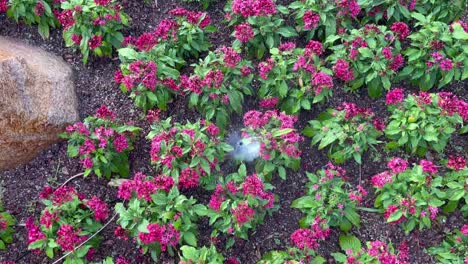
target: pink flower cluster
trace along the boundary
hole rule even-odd
[[[57,243],[61,248],[64,251],[73,251],[77,245],[78,246],[81,243],[87,239],[87,236],[80,236],[81,231],[80,229],[74,230],[73,226],[72,226],[68,224],[63,224],[59,229],[57,232]]]
[[[185,17],[189,23],[200,26],[200,28],[204,28],[210,24],[211,20],[208,14],[204,12],[195,12],[187,10],[183,8],[176,8],[172,10],[168,13],[170,14],[177,17]]]
[[[345,82],[348,82],[354,80],[355,78],[353,70],[350,69],[350,66],[348,62],[342,59],[338,59],[333,67],[333,71],[336,77],[340,79]]]
[[[236,67],[241,60],[242,59],[240,53],[231,47],[228,47],[224,46],[220,48],[217,51],[223,54],[223,60],[226,67],[232,68]]]
[[[95,220],[100,221],[107,219],[109,214],[109,210],[106,203],[100,199],[96,196],[94,196],[85,203],[88,207],[88,208],[94,212],[94,216]]]
[[[300,156],[301,152],[296,144],[304,139],[294,130],[294,123],[298,120],[296,116],[290,116],[283,113],[284,112],[279,113],[275,110],[269,110],[264,113],[254,110],[252,110],[244,114],[244,125],[248,128],[253,130],[255,135],[261,137],[261,147],[260,154],[262,158],[269,160],[271,156],[271,151],[277,151],[295,159]],[[279,138],[275,138],[270,132],[271,128],[278,128],[282,129],[289,128],[293,129],[292,131],[284,135]],[[266,132],[262,130],[266,128]]]
[[[273,58],[270,58],[265,61],[258,64],[259,72],[260,77],[265,80],[269,79],[268,78],[268,73],[274,68],[275,64],[275,62]]]
[[[373,186],[380,189],[381,188],[383,188],[386,183],[390,183],[393,182],[393,175],[392,173],[388,171],[385,171],[383,172],[373,176],[371,179],[371,182]]]
[[[208,144],[202,141],[203,136],[195,141],[195,130],[191,129],[184,129],[180,130],[176,127],[173,127],[167,131],[162,132],[154,136],[152,140],[150,154],[152,163],[158,166],[163,166],[169,170],[173,169],[173,163],[177,158],[178,169],[190,167],[191,159],[198,157],[205,160],[209,163],[211,171],[215,170],[218,160],[209,161],[204,152]],[[198,176],[203,176],[207,174],[200,165],[194,169],[198,171],[195,176],[196,171],[190,170],[184,171],[183,183],[179,183],[179,187],[189,188],[194,186],[195,182],[198,182]],[[207,142],[219,142],[217,136],[219,133],[219,128],[215,125],[202,120],[200,128],[201,133],[205,133],[209,138]],[[180,142],[179,138],[180,138],[182,134],[187,134],[193,142]],[[186,145],[190,145],[190,151],[184,155],[182,148]],[[160,147],[164,145],[164,150]]]
[[[1,214],[0,216],[0,232],[4,231],[5,230],[6,230],[8,224],[7,222]]]
[[[446,115],[451,116],[456,113],[460,115],[464,121],[468,121],[468,103],[458,98],[457,96],[450,92],[441,92],[439,93],[438,94],[438,102],[439,108],[440,106],[442,110],[442,114]]]
[[[241,15],[245,18],[252,16],[263,16],[272,15],[276,13],[276,6],[273,0],[234,0],[231,7],[234,14]]]
[[[324,88],[329,89],[333,87],[333,80],[331,76],[321,71],[322,72],[317,72],[312,75],[312,86],[315,87],[315,91],[314,91],[316,96],[320,94]]]
[[[403,102],[404,98],[404,90],[401,88],[394,88],[387,93],[386,98],[386,104],[389,105],[395,105],[400,103]]]
[[[244,22],[234,27],[235,31],[234,35],[240,42],[245,43],[250,42],[248,41],[254,37],[254,33],[253,29],[248,22]]]
[[[268,109],[275,108],[279,100],[279,98],[275,97],[271,97],[263,99],[259,102],[259,105],[260,107]]]
[[[369,118],[373,116],[374,114],[372,110],[368,108],[362,108],[357,106],[356,104],[348,102],[343,102],[342,106],[341,106],[337,108],[339,111],[344,110],[345,112],[345,119],[348,120],[358,116],[365,118]]]
[[[438,65],[441,70],[444,71],[448,71],[452,70],[455,64],[454,64],[452,60],[448,58],[444,58],[444,56],[440,53],[438,51],[431,53],[431,59],[433,59],[426,62],[426,66],[429,68],[433,67],[434,65]]]
[[[394,22],[390,28],[391,30],[392,31],[397,35],[400,40],[404,40],[410,35],[409,26],[403,22],[395,22],[395,24]]]
[[[320,15],[310,10],[307,10],[304,14],[303,19],[304,25],[304,29],[307,30],[311,30],[317,28],[318,25],[320,21]]]
[[[119,187],[117,196],[122,199],[126,200],[130,200],[134,192],[138,199],[143,199],[147,201],[152,201],[151,195],[155,194],[160,190],[167,192],[173,187],[174,183],[173,179],[170,177],[162,175],[152,178],[148,177],[142,173],[138,172],[134,176],[133,180],[128,180],[123,182]]]
[[[438,172],[437,166],[432,162],[427,160],[421,160],[419,164],[422,168],[424,173],[425,172],[426,172],[430,174],[437,174]]]
[[[26,221],[26,228],[28,232],[28,245],[39,240],[47,239],[46,238],[46,236],[42,232],[39,227],[35,224],[33,218],[28,218]]]
[[[231,213],[232,213],[237,224],[240,226],[250,221],[255,215],[255,210],[249,206],[247,201],[243,201],[237,205],[237,207],[231,209]]]
[[[357,1],[355,0],[334,0],[338,8],[339,6],[339,10],[337,14],[339,16],[349,16],[355,19],[360,12],[361,8]]]
[[[135,87],[139,85],[143,85],[146,89],[153,91],[159,83],[162,83],[162,80],[158,79],[158,72],[157,65],[153,61],[145,62],[141,60],[133,62],[128,65],[128,72],[123,73],[122,71],[118,70],[114,76],[114,80],[119,84],[123,84],[128,91],[131,91]],[[178,89],[174,90],[177,91]]]
[[[378,241],[371,241],[370,244],[370,248],[367,249],[367,253],[371,256],[376,258],[381,263],[385,263],[389,264],[391,263],[406,264],[410,263],[408,258],[409,248],[404,241],[399,247],[399,252],[397,255],[393,254],[389,251],[389,247],[384,242]]]
[[[8,8],[8,0],[0,0],[0,12],[7,12]]]
[[[452,169],[455,171],[459,171],[465,168],[466,168],[466,160],[461,156],[457,156],[451,155],[448,160],[447,167]]]
[[[300,249],[317,249],[319,245],[318,242],[319,240],[323,240],[328,237],[330,233],[330,229],[325,226],[326,219],[322,219],[317,216],[314,221],[310,228],[298,229],[292,233],[290,238],[294,246]]]
[[[162,251],[166,251],[168,245],[169,246],[174,247],[178,245],[180,238],[180,231],[174,228],[172,224],[161,225],[157,223],[152,223],[147,226],[149,232],[147,233],[140,232],[138,235],[138,239],[144,244],[148,244],[159,243]]]
[[[53,223],[58,222],[60,218],[59,218],[57,210],[56,212],[50,213],[49,209],[45,209],[42,214],[40,220],[40,224],[46,228],[46,229],[50,229],[52,227]]]

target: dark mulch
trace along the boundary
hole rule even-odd
[[[149,130],[147,123],[143,121],[141,111],[133,107],[132,101],[121,92],[112,79],[119,62],[117,58],[91,58],[87,65],[82,65],[80,55],[73,51],[64,47],[60,30],[52,30],[50,39],[46,41],[42,40],[35,28],[17,24],[0,13],[0,35],[13,37],[42,48],[64,58],[75,70],[77,95],[79,100],[79,112],[81,120],[92,113],[104,102],[123,120],[141,126],[143,131],[130,158],[132,170],[145,172],[151,174],[152,170],[149,165],[149,145],[144,136]],[[78,160],[68,158],[66,154],[66,143],[62,142],[45,151],[28,164],[13,170],[0,173],[0,187],[3,187],[3,201],[7,210],[11,212],[18,221],[14,243],[8,246],[8,250],[0,253],[0,261],[10,260],[19,263],[50,263],[49,259],[41,255],[36,255],[27,251],[27,235],[23,224],[29,216],[37,216],[42,209],[37,200],[38,194],[47,183],[56,186],[82,170]],[[318,170],[328,162],[326,153],[310,146],[310,141],[306,140],[301,146],[302,152],[302,168],[297,172],[289,172],[287,181],[275,180],[274,184],[281,208],[271,216],[267,216],[264,224],[250,235],[250,241],[238,241],[232,249],[223,251],[223,255],[238,257],[241,263],[251,264],[257,262],[263,253],[275,249],[284,249],[288,244],[290,234],[297,228],[301,213],[290,208],[291,202],[302,195],[306,181],[305,172]],[[390,241],[397,245],[403,241],[409,242],[411,263],[434,263],[430,256],[425,253],[424,248],[438,244],[443,238],[444,232],[460,226],[464,221],[463,217],[456,213],[447,217],[447,221],[442,222],[431,229],[405,236],[399,227],[386,224],[381,214],[361,213],[363,223],[361,228],[352,232],[363,241],[376,240]],[[123,6],[132,19],[131,27],[124,33],[135,36],[155,28],[159,21],[167,15],[169,10],[182,4],[175,0],[159,1],[159,7],[144,5],[141,0],[125,0]],[[363,206],[372,207],[374,198],[369,179],[373,175],[384,170],[386,162],[390,157],[401,154],[387,153],[382,149],[377,153],[367,153],[363,158],[363,165],[359,166],[350,161],[343,165],[352,183],[363,185],[370,193]],[[371,107],[381,119],[388,117],[384,99],[374,100],[369,99],[364,92],[354,94],[346,93],[337,87],[333,99],[327,104],[314,106],[313,110],[301,113],[299,128],[302,129],[306,123],[328,107],[336,107],[344,101],[356,102],[360,107]],[[114,239],[112,231],[116,224],[112,224],[103,232],[104,240],[97,256],[124,256],[136,263],[150,263],[149,257],[142,257],[133,242]],[[116,201],[116,189],[107,186],[107,181],[93,177],[75,179],[72,183],[78,190],[90,196],[95,194],[113,205]],[[230,30],[222,22],[224,1],[218,1],[208,11],[219,32],[210,36],[214,47],[231,43]],[[166,115],[180,121],[195,120],[201,116],[186,108],[186,98],[181,98],[172,103],[171,109]],[[331,263],[335,263],[329,253],[339,251],[338,241],[339,231],[333,230],[330,238],[322,244],[319,250]],[[468,143],[467,136],[462,137],[455,134],[446,153],[467,155]],[[467,82],[453,84],[443,90],[453,91],[468,101]],[[205,220],[200,223],[200,244],[208,244],[210,228]],[[203,202],[207,202],[210,194],[205,192],[188,193]],[[256,102],[250,98],[246,103],[246,111],[256,107]],[[241,120],[239,116],[234,116],[232,124],[238,124]],[[417,91],[403,83],[401,86],[411,91]],[[200,9],[195,5],[183,5],[182,6]],[[433,153],[433,159],[441,158]]]

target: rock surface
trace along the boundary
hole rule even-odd
[[[39,49],[9,38],[0,37],[0,170],[10,169],[28,162],[35,157],[38,153],[59,140],[58,135],[63,130],[65,126],[78,120],[77,100],[73,80],[73,70],[62,59]]]

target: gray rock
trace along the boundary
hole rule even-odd
[[[77,101],[73,80],[73,70],[62,59],[38,48],[27,45],[16,40],[0,37],[0,170],[10,169],[28,162],[40,152],[59,140],[58,133],[62,132],[66,125],[73,123],[78,120]]]

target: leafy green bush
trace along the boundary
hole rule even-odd
[[[181,244],[185,244],[196,247],[197,245],[197,222],[200,216],[206,215],[206,207],[200,204],[193,198],[188,198],[180,193],[172,178],[168,176],[161,175],[154,177],[149,177],[141,173],[136,173],[133,180],[124,181],[119,187],[118,193],[118,197],[124,199],[125,203],[116,203],[115,210],[118,215],[117,223],[119,224],[115,232],[119,236],[124,239],[133,238],[145,254],[149,252],[154,261],[157,261],[160,254],[167,251],[171,256],[174,256],[174,248]]]
[[[430,255],[434,256],[438,263],[445,264],[459,263],[463,263],[467,262],[468,258],[468,225],[464,225],[458,231],[458,229],[446,234],[446,238],[440,245],[429,248],[427,251]]]
[[[13,226],[15,225],[16,221],[10,213],[3,211],[3,207],[0,203],[0,250],[6,250],[6,249],[7,244],[9,244],[13,242],[13,235],[14,231]]]
[[[357,163],[361,164],[361,157],[363,153],[381,141],[376,140],[381,135],[385,125],[382,121],[375,119],[372,110],[358,107],[353,103],[344,102],[342,106],[337,109],[329,109],[321,114],[318,119],[309,121],[309,126],[306,127],[303,132],[304,135],[312,138],[311,144],[314,145],[320,142],[318,149],[320,150],[329,146],[329,156],[335,163],[342,163],[352,157]]]
[[[61,12],[57,14],[58,19],[62,25],[63,29],[63,36],[67,47],[75,47],[79,49],[83,55],[83,63],[87,63],[90,53],[99,56],[111,56],[114,47],[117,49],[121,47],[121,43],[124,39],[121,30],[128,26],[129,16],[122,10],[120,5],[114,0],[96,0],[92,1],[76,0],[66,0],[61,3]]]
[[[307,184],[307,189],[305,195],[293,201],[291,207],[301,210],[305,215],[300,221],[300,227],[309,227],[316,217],[326,219],[328,225],[332,227],[340,227],[341,230],[348,232],[353,226],[360,227],[360,217],[357,211],[357,206],[368,193],[359,185],[356,190],[346,180],[345,170],[328,162],[326,169],[318,170],[315,174],[311,173],[306,173],[309,180]]]
[[[407,57],[408,63],[404,69],[400,72],[399,78],[403,80],[409,80],[411,84],[418,86],[422,90],[426,91],[435,86],[440,88],[456,80],[464,80],[468,78],[468,50],[465,48],[468,43],[468,33],[464,31],[460,23],[454,23],[450,26],[442,22],[430,22],[430,20],[420,14],[412,14],[419,22],[416,24],[422,27],[409,36],[411,46],[402,53]]]
[[[432,149],[440,153],[443,152],[451,136],[456,130],[458,125],[463,125],[463,119],[468,117],[466,110],[467,104],[459,99],[451,93],[447,92],[443,92],[436,94],[431,94],[424,92],[420,92],[419,95],[409,95],[404,99],[403,89],[394,89],[387,94],[386,101],[389,109],[392,113],[388,121],[390,121],[385,129],[385,135],[392,141],[387,145],[390,149],[402,147],[409,153],[417,153],[422,157],[428,150]]]
[[[20,21],[28,25],[38,24],[38,32],[44,39],[49,38],[50,32],[50,28],[54,28],[58,26],[58,21],[54,14],[56,13],[59,7],[56,3],[56,1],[48,0],[7,0],[8,6],[7,15],[12,18],[18,23]]]
[[[114,173],[124,177],[128,176],[130,172],[128,159],[129,153],[133,149],[132,142],[140,130],[138,127],[120,124],[115,121],[115,114],[103,105],[97,111],[95,116],[88,116],[83,122],[78,122],[66,128],[66,132],[61,134],[61,137],[68,140],[68,147],[67,152],[70,157],[79,157],[85,171],[83,176],[88,176],[92,171],[99,177],[103,176],[109,179]]]

